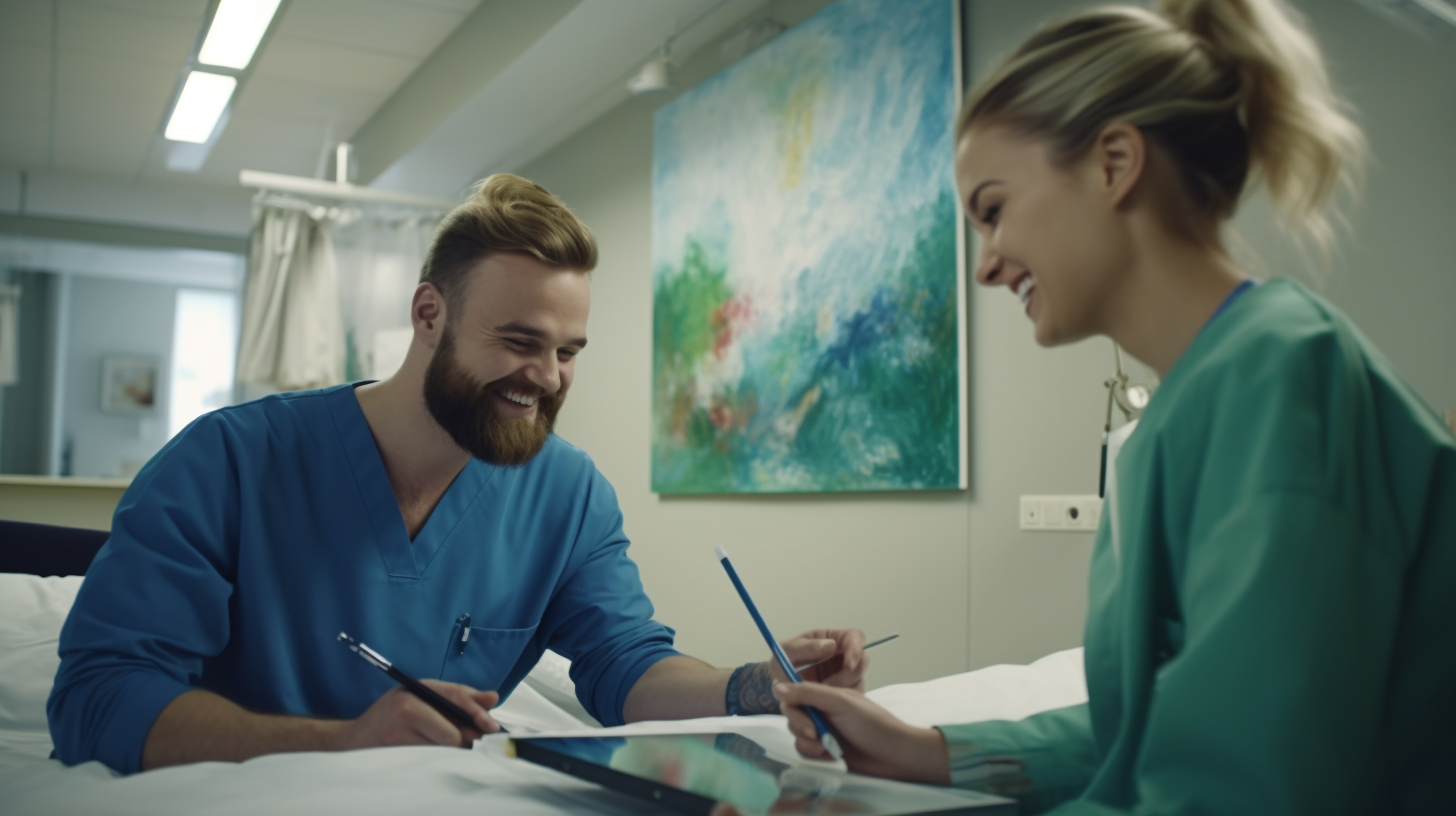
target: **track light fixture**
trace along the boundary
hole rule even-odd
[[[627,90],[638,96],[670,90],[674,84],[675,65],[670,58],[669,53],[671,38],[663,45],[661,53],[647,60],[633,77],[627,81]]]

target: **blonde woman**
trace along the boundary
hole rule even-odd
[[[958,125],[956,179],[963,206],[983,239],[975,279],[1013,292],[1045,347],[1106,335],[1159,372],[1163,384],[1118,459],[1094,554],[1085,645],[1089,703],[1014,721],[912,728],[857,694],[811,684],[776,687],[804,754],[823,754],[801,705],[818,706],[839,733],[852,770],[891,777],[968,786],[1017,797],[1024,813],[1456,814],[1456,442],[1435,416],[1339,311],[1291,280],[1254,281],[1228,254],[1220,232],[1255,179],[1263,182],[1287,221],[1322,243],[1330,236],[1325,205],[1364,151],[1362,138],[1329,85],[1317,47],[1293,11],[1277,0],[1164,0],[1155,11],[1104,7],[1045,29],[1029,40],[968,99]]]

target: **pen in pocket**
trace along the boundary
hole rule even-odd
[[[463,655],[470,636],[470,626],[471,616],[469,612],[464,612],[457,620],[461,627],[461,631],[457,654]]]

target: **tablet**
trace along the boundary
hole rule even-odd
[[[731,804],[745,814],[855,814],[862,816],[896,816],[935,815],[996,816],[1016,814],[1015,800],[975,792],[900,782],[841,772],[832,766],[818,768],[808,763],[789,764],[773,760],[759,743],[732,732],[678,735],[563,738],[520,738],[511,740],[511,751],[516,756],[660,805],[680,813],[708,815],[719,802]]]

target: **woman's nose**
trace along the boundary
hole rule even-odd
[[[999,254],[992,250],[983,246],[974,275],[976,282],[984,286],[995,286],[1003,283],[1002,276],[1004,265],[1003,260]]]

